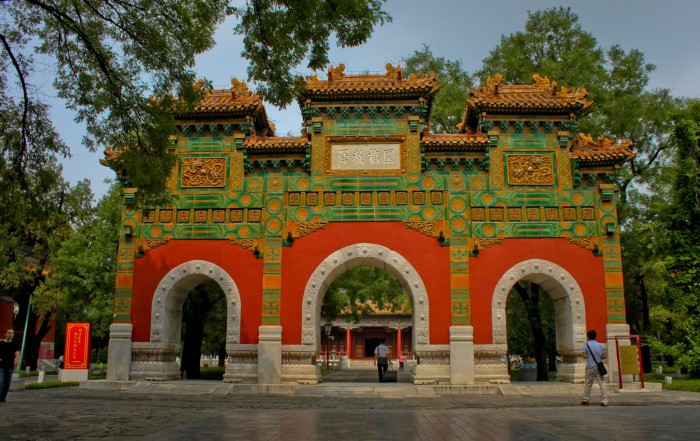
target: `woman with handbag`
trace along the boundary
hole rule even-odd
[[[598,382],[601,394],[601,406],[608,406],[608,396],[604,376],[607,372],[602,361],[606,356],[606,348],[601,344],[596,341],[597,333],[594,329],[587,332],[588,341],[583,347],[583,354],[587,359],[584,388],[584,396],[581,402],[582,405],[588,405],[594,379]]]

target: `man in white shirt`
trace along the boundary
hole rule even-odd
[[[374,354],[374,362],[378,369],[379,382],[384,382],[385,378],[385,374],[388,368],[388,360],[389,348],[385,344],[385,339],[380,337],[379,344],[375,349]]]

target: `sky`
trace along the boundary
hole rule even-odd
[[[488,2],[469,0],[388,0],[384,8],[393,16],[393,22],[378,28],[366,44],[355,48],[332,48],[330,54],[331,65],[346,64],[346,73],[369,71],[383,73],[387,63],[398,64],[427,43],[435,56],[461,61],[464,69],[471,74],[480,69],[482,62],[499,43],[502,36],[523,30],[529,12],[557,6],[570,7],[578,16],[582,29],[592,34],[604,49],[618,43],[624,50],[638,49],[644,54],[647,62],[656,65],[656,70],[650,76],[649,88],[669,88],[674,96],[700,98],[700,27],[696,24],[700,13],[700,0],[577,0],[564,1],[534,0],[497,0]],[[103,149],[95,153],[88,152],[80,143],[85,129],[73,121],[73,116],[60,102],[53,105],[52,116],[56,127],[72,150],[72,157],[63,160],[64,178],[74,185],[80,180],[89,178],[97,198],[101,197],[110,187],[103,180],[115,178],[113,172],[99,164]],[[218,28],[215,38],[217,44],[211,51],[197,56],[195,70],[199,77],[210,79],[216,89],[230,88],[230,78],[245,79],[247,63],[241,56],[242,38],[233,34],[234,21],[230,18]],[[270,119],[275,123],[278,135],[299,136],[302,119],[295,103],[286,109],[278,109],[268,104],[266,108]],[[313,73],[300,66],[297,73],[306,77]],[[327,69],[318,73],[321,79],[326,77]]]

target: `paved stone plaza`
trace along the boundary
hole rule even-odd
[[[314,389],[316,394],[298,391],[293,395],[201,393],[195,382],[176,382],[176,386],[161,389],[155,393],[142,393],[137,386],[129,391],[106,391],[72,388],[13,391],[0,409],[0,440],[223,440],[227,439],[279,441],[314,440],[410,441],[475,440],[684,440],[697,439],[700,432],[700,394],[665,392],[611,393],[609,408],[600,407],[595,400],[588,407],[580,406],[578,394],[513,396],[494,395],[410,396],[400,391],[410,391],[413,385],[393,384],[380,385],[385,394],[376,394],[379,387],[372,384],[334,385]]]

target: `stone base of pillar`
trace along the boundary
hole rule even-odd
[[[557,365],[557,371],[556,380],[562,382],[566,382],[571,383],[580,384],[584,383],[585,379],[585,362],[574,362],[570,363],[562,362]]]
[[[180,349],[178,344],[147,343],[132,343],[132,359],[130,377],[131,380],[164,381],[176,380],[181,378],[180,366],[175,361]]]
[[[473,330],[473,326],[450,326],[450,384],[455,385],[471,385],[475,383]]]
[[[259,331],[257,382],[259,384],[280,384],[282,376],[281,370],[282,362],[282,326],[260,326]]]
[[[313,384],[317,384],[321,382],[321,374],[320,365],[315,364],[315,351],[302,347],[290,345],[283,347],[282,352],[281,379],[281,383]]]
[[[130,372],[132,355],[131,352],[131,341],[133,325],[129,323],[115,323],[110,326],[110,337],[108,349],[108,366],[106,379],[114,381],[128,381],[130,378]]]
[[[228,361],[223,378],[223,382],[230,383],[244,383],[253,384],[257,383],[257,365],[258,349],[257,345],[251,344],[242,345],[238,344],[228,344],[226,349],[227,351]]]
[[[412,377],[413,384],[450,384],[450,354],[448,345],[432,345],[427,348],[416,350],[415,353],[419,359],[419,363],[415,366],[415,373]]]

